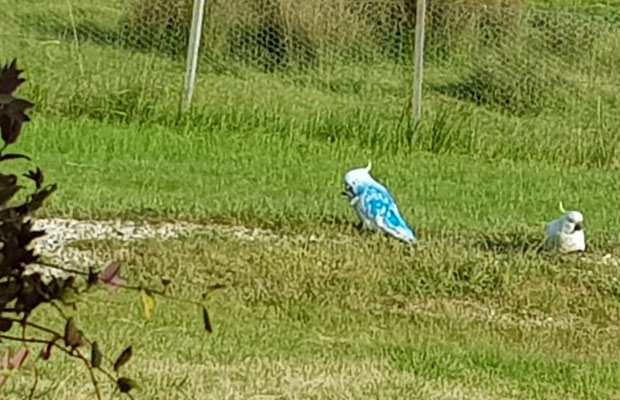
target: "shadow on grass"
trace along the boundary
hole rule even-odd
[[[48,37],[53,37],[71,43],[77,37],[80,42],[89,42],[99,45],[113,47],[130,51],[149,52],[154,52],[159,55],[176,59],[181,59],[185,54],[188,32],[179,32],[173,29],[163,29],[159,32],[150,31],[146,33],[142,31],[147,28],[133,25],[127,21],[120,21],[115,25],[105,25],[85,18],[72,24],[64,22],[65,17],[57,13],[49,13],[45,15],[34,15],[26,20],[24,28],[32,30],[41,35]]]
[[[189,38],[189,25],[180,24],[171,17],[156,25],[148,23],[136,23],[126,16],[111,24],[103,24],[86,15],[80,15],[80,18],[72,23],[63,15],[54,12],[43,15],[31,15],[25,19],[23,25],[24,29],[32,30],[41,35],[58,39],[71,43],[77,38],[81,42],[87,42],[136,52],[151,53],[177,60],[183,60],[187,53],[187,45]],[[203,52],[201,57],[207,59],[210,65],[215,71],[226,72],[234,71],[237,67],[248,66],[255,67],[264,72],[286,71],[301,68],[314,67],[318,66],[318,56],[307,40],[303,41],[288,36],[276,25],[266,25],[231,32],[226,38],[227,44],[224,48],[224,54],[211,58],[208,52]]]
[[[485,234],[473,243],[473,247],[480,250],[497,254],[515,254],[538,253],[542,252],[542,236],[523,232],[511,232],[507,233],[499,233]]]

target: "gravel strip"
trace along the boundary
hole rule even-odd
[[[241,226],[211,225],[203,225],[186,222],[164,223],[155,223],[114,220],[90,221],[59,218],[34,219],[34,229],[44,229],[48,234],[33,241],[35,253],[41,255],[50,263],[80,270],[86,270],[90,267],[100,266],[102,260],[97,260],[92,251],[78,249],[67,246],[73,242],[83,240],[101,240],[112,239],[126,241],[153,239],[165,240],[181,237],[187,237],[197,234],[212,233],[221,234],[245,241],[268,240],[274,240],[280,238],[270,231],[262,229],[252,229]],[[29,269],[33,272],[37,271],[43,275],[46,280],[54,276],[67,276],[63,271],[40,265],[32,265]]]
[[[341,234],[319,237],[314,235],[306,236],[299,235],[290,237],[279,235],[270,230],[218,224],[199,224],[181,221],[172,223],[168,222],[156,223],[115,220],[80,220],[61,218],[52,218],[48,219],[35,219],[34,228],[46,230],[46,235],[33,241],[35,252],[51,263],[85,271],[90,267],[101,267],[105,260],[97,260],[92,251],[82,250],[67,246],[73,242],[83,240],[101,240],[112,239],[126,241],[153,239],[165,240],[182,237],[188,237],[198,234],[211,234],[227,236],[240,241],[269,241],[275,244],[285,242],[316,243],[326,241],[338,243],[350,242],[351,238]],[[592,263],[601,263],[609,265],[620,266],[620,260],[608,254],[602,257],[594,255],[584,256],[584,261]],[[40,265],[34,265],[29,269],[43,273],[46,277],[67,275],[61,271]]]

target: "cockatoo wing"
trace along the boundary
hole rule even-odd
[[[545,225],[545,247],[548,249],[554,248],[559,245],[560,241],[560,235],[562,222],[559,218],[550,222]]]
[[[577,231],[570,233],[567,230],[565,226],[566,222],[563,218],[559,218],[548,223],[545,227],[545,247],[548,249],[552,249],[556,248],[564,252],[585,251],[585,236],[583,230]]]
[[[560,219],[556,219],[546,224],[545,228],[545,232],[546,236],[551,236],[559,234],[561,232],[562,224],[562,220]]]
[[[363,212],[381,229],[393,236],[409,243],[415,243],[417,240],[415,233],[408,225],[401,215],[395,202],[389,192],[385,188],[378,185],[373,185],[366,188],[361,199]]]

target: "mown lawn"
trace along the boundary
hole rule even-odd
[[[209,302],[214,334],[204,333],[199,308],[160,298],[153,321],[143,321],[137,293],[94,294],[74,314],[81,327],[113,357],[131,343],[135,355],[123,372],[142,382],[138,398],[237,398],[260,397],[299,398],[545,398],[616,398],[620,382],[617,376],[619,293],[616,264],[602,260],[607,253],[617,256],[619,215],[612,206],[618,202],[618,182],[613,171],[556,168],[534,163],[484,162],[455,156],[373,154],[350,144],[326,144],[310,140],[283,141],[264,135],[202,135],[198,132],[184,135],[164,129],[81,123],[57,123],[43,118],[30,124],[20,148],[37,159],[49,178],[61,187],[43,214],[86,218],[121,217],[210,221],[266,227],[289,239],[247,242],[222,233],[168,241],[122,242],[82,242],[77,245],[96,250],[102,260],[122,259],[126,264],[125,275],[134,284],[158,284],[160,276],[172,278],[174,296],[196,300],[212,284],[226,285]],[[415,250],[385,238],[354,233],[354,215],[340,195],[340,175],[348,168],[363,164],[371,156],[377,177],[388,184],[403,207],[403,212],[421,234],[422,244]],[[590,248],[584,256],[560,256],[536,252],[544,222],[558,215],[557,200],[585,212]],[[39,368],[39,398],[93,398],[83,366],[58,354]],[[34,376],[27,369],[4,388],[7,398],[23,398]]]
[[[265,228],[280,238],[245,242],[222,231],[166,241],[84,241],[74,245],[95,250],[102,264],[120,258],[125,264],[124,275],[132,285],[159,285],[160,278],[171,278],[173,296],[197,300],[212,284],[225,286],[207,301],[214,332],[205,333],[199,308],[158,296],[154,319],[144,321],[137,292],[96,293],[84,300],[73,314],[78,324],[112,359],[130,344],[135,354],[121,372],[140,382],[135,398],[153,399],[292,398],[512,399],[617,399],[620,391],[619,356],[620,282],[618,278],[620,235],[620,161],[617,106],[617,38],[611,31],[571,44],[583,51],[582,64],[567,61],[573,50],[540,59],[554,73],[598,86],[540,88],[540,99],[551,102],[538,113],[519,115],[455,98],[438,89],[445,84],[466,82],[477,53],[427,63],[424,125],[419,132],[408,128],[411,71],[408,65],[382,61],[331,65],[317,71],[271,74],[244,67],[203,64],[192,114],[177,116],[184,61],[153,52],[136,51],[104,37],[117,27],[120,1],[103,8],[91,2],[65,5],[33,1],[16,4],[2,26],[3,37],[16,36],[0,48],[0,61],[16,57],[28,80],[18,92],[37,104],[16,149],[28,153],[59,188],[39,215],[87,219],[126,218],[155,221],[178,220]],[[342,173],[365,164],[373,161],[373,175],[390,188],[407,220],[421,236],[420,246],[412,249],[387,238],[355,232],[355,215],[340,193]],[[56,352],[49,362],[39,364],[36,399],[93,399],[93,391],[83,365]],[[585,213],[588,249],[585,255],[560,256],[537,251],[545,222],[559,216],[558,202]],[[26,399],[36,374],[29,366],[3,386],[1,398]],[[484,84],[504,90],[525,86],[523,70],[511,64]],[[34,317],[45,324],[63,323],[47,309]],[[500,46],[487,54],[501,67],[504,52]],[[580,18],[571,18],[561,27],[586,26]],[[106,398],[113,387],[98,374]],[[557,2],[538,2],[541,7],[558,7]],[[28,164],[17,160],[13,167],[22,171]]]

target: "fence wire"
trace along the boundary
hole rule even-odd
[[[620,76],[616,71],[620,61],[618,50],[620,43],[620,19],[617,14],[595,15],[528,10],[512,7],[486,7],[440,3],[430,8],[427,18],[426,55],[428,75],[427,85],[430,89],[452,97],[471,101],[518,114],[575,106],[578,101],[606,93],[614,97],[620,82]]]
[[[386,113],[398,119],[411,101],[415,0],[388,1],[384,0],[222,0],[207,2],[200,56],[197,103],[205,107],[219,103],[276,104],[282,87],[303,87],[305,91],[288,90],[292,103],[310,108],[308,89],[342,95],[341,101],[385,108]],[[0,0],[0,5],[9,12],[0,21],[0,35],[4,37],[0,55],[4,60],[18,56],[35,82],[35,94],[49,112],[142,118],[163,111],[174,112],[180,101],[193,0],[73,0],[53,4],[36,0],[16,2]],[[430,1],[426,17],[425,70],[425,92],[474,103],[516,114],[538,113],[550,107],[573,107],[583,98],[602,96],[610,101],[618,100],[617,89],[620,83],[620,18],[619,14],[596,15],[535,11],[515,6],[486,6],[469,2]]]

